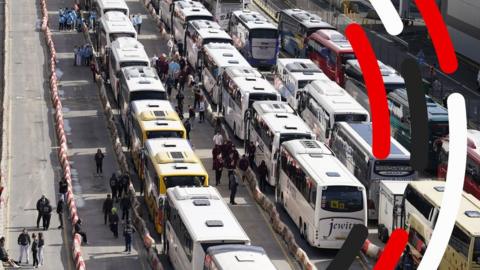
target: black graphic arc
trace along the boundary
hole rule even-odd
[[[355,258],[358,254],[360,252],[361,248],[368,236],[368,229],[364,225],[358,224],[353,227],[344,243],[341,248],[336,255],[332,262],[328,266],[327,270],[345,270],[349,269]]]
[[[401,66],[401,73],[405,80],[406,88],[408,96],[408,100],[410,116],[411,129],[411,137],[410,148],[411,158],[410,158],[412,167],[416,170],[421,171],[427,167],[429,146],[428,141],[428,121],[426,101],[425,94],[423,90],[423,86],[420,69],[417,63],[414,59],[406,59]]]

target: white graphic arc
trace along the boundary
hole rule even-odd
[[[369,0],[372,5],[379,16],[387,32],[391,35],[396,35],[400,34],[403,30],[404,25],[397,11],[394,6],[390,0]]]
[[[464,97],[458,93],[453,93],[448,98],[447,103],[448,107],[449,129],[449,148],[448,167],[444,192],[441,205],[441,209],[430,242],[417,270],[429,270],[438,268],[447,246],[453,229],[461,200],[465,173],[467,150],[467,129],[465,103]]]

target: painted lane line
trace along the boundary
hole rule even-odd
[[[395,229],[392,233],[384,249],[382,254],[379,259],[375,265],[373,270],[390,270],[394,269],[398,262],[407,244],[408,238],[408,234],[405,230],[401,229]]]
[[[456,71],[458,67],[458,63],[452,42],[445,23],[439,10],[434,0],[415,0],[418,9],[424,20],[438,58],[440,67],[443,72],[450,74]]]
[[[457,215],[462,195],[463,185],[464,181],[458,181],[458,179],[464,179],[467,153],[467,121],[464,97],[458,93],[453,93],[448,98],[447,103],[448,107],[449,129],[449,149],[448,164],[446,182],[439,215],[431,239],[428,244],[427,249],[417,270],[426,270],[437,269],[443,256],[450,238],[455,222],[455,218]]]
[[[369,41],[362,27],[355,23],[351,23],[346,29],[345,34],[351,44],[362,71],[367,90],[372,118],[373,142],[373,153],[376,158],[385,159],[390,154],[390,120],[386,94],[383,78],[380,71],[377,59]]]
[[[401,71],[402,77],[404,77],[406,86],[411,119],[411,145],[410,150],[411,154],[410,163],[413,168],[418,171],[422,171],[427,167],[429,146],[428,140],[429,136],[427,109],[425,96],[423,90],[423,84],[419,67],[417,63],[414,59],[407,58],[401,65]]]
[[[397,11],[390,0],[369,0],[372,5],[379,16],[387,32],[391,35],[395,36],[400,34],[403,30],[404,25]]]
[[[333,261],[328,266],[327,270],[340,270],[349,269],[354,260],[358,254],[361,248],[368,236],[368,230],[365,226],[360,224],[356,224],[352,229],[349,234],[342,247],[336,255]]]

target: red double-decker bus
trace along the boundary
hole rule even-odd
[[[356,59],[352,48],[349,42],[343,34],[335,30],[327,29],[321,29],[310,35],[305,41],[305,47],[307,51],[307,56],[320,67],[327,76],[332,80],[333,80],[343,87],[345,81],[344,72],[344,66],[347,60]]]
[[[464,185],[464,190],[468,193],[470,193],[480,200],[480,131],[474,130],[469,129],[467,133],[467,159],[465,176]],[[449,140],[448,135],[447,137],[440,139],[436,142],[436,149],[438,154],[438,158],[437,177],[441,179],[446,179],[447,170],[448,164],[448,150]]]

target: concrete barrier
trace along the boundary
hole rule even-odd
[[[67,137],[64,128],[64,120],[62,110],[62,104],[58,92],[58,83],[55,71],[57,59],[55,45],[52,38],[52,33],[48,25],[48,11],[45,0],[40,0],[40,5],[42,13],[42,21],[41,28],[44,33],[47,46],[49,51],[50,59],[50,85],[52,104],[54,108],[55,128],[57,138],[57,142],[59,146],[57,154],[63,172],[63,176],[66,180],[68,184],[68,190],[66,196],[67,205],[69,209],[71,221],[73,226],[79,219],[76,204],[75,204],[72,186],[71,167],[68,158],[68,154]],[[72,247],[73,253],[73,260],[77,270],[85,270],[86,268],[81,249],[81,236],[77,234],[73,234],[73,243]]]

